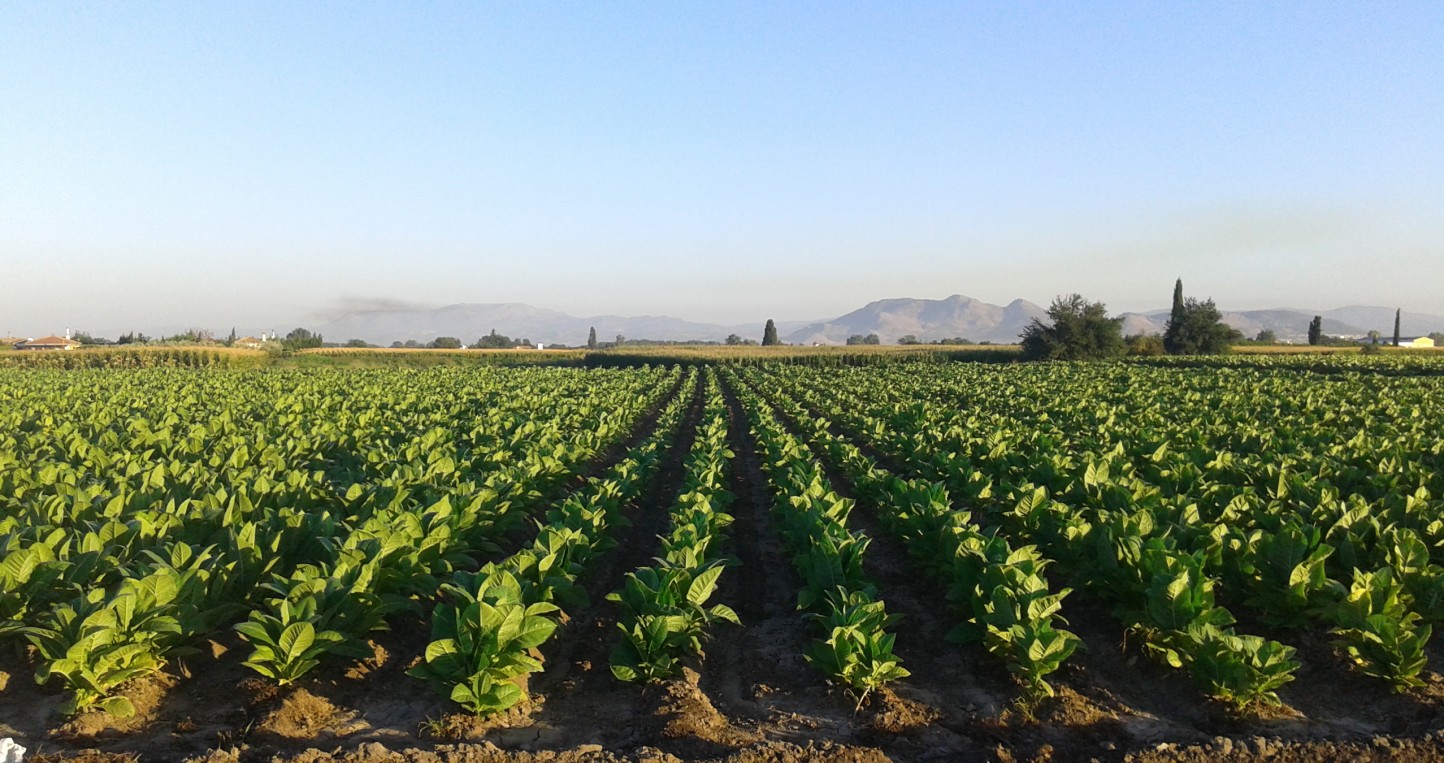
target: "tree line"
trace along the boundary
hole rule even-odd
[[[1076,293],[1057,297],[1047,311],[1049,323],[1035,317],[1021,335],[1021,357],[1031,360],[1060,360],[1103,359],[1128,355],[1201,355],[1227,352],[1235,343],[1272,344],[1278,342],[1274,331],[1265,328],[1252,340],[1246,340],[1240,332],[1226,324],[1212,299],[1199,300],[1185,296],[1181,277],[1175,284],[1169,320],[1162,336],[1141,334],[1124,337],[1122,330],[1123,318],[1109,316],[1103,303],[1089,301]],[[1323,316],[1315,315],[1306,329],[1309,345],[1354,345],[1355,341],[1323,334]],[[1365,351],[1377,351],[1382,335],[1377,331],[1369,331]],[[1396,310],[1392,344],[1400,345],[1401,310]]]
[[[1114,358],[1126,355],[1189,355],[1222,353],[1243,337],[1241,333],[1223,323],[1221,315],[1212,299],[1199,300],[1185,296],[1181,278],[1176,281],[1169,321],[1162,336],[1141,334],[1125,337],[1122,330],[1123,317],[1109,317],[1104,303],[1089,301],[1077,293],[1056,298],[1047,311],[1050,324],[1035,317],[1021,334],[1021,355],[1028,360],[1069,360]]]

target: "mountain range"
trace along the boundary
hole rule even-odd
[[[340,342],[355,338],[382,345],[412,339],[425,342],[440,336],[452,336],[469,343],[493,330],[515,338],[527,338],[536,343],[584,345],[590,329],[595,327],[599,341],[609,342],[618,337],[672,341],[722,341],[731,334],[755,340],[760,339],[764,320],[739,325],[701,323],[665,316],[603,316],[581,317],[518,303],[496,304],[459,304],[433,309],[412,308],[351,311],[317,328],[328,340]],[[1001,307],[959,294],[938,300],[903,298],[878,300],[838,317],[819,321],[777,321],[780,339],[791,344],[843,344],[851,335],[877,334],[883,343],[892,343],[909,334],[922,341],[956,338],[1002,343],[1013,343],[1033,318],[1046,319],[1045,309],[1021,298]],[[1394,309],[1383,307],[1353,306],[1324,311],[1283,309],[1222,312],[1224,321],[1251,338],[1267,328],[1283,341],[1304,342],[1311,317],[1321,314],[1325,334],[1362,337],[1371,329],[1392,337]],[[1168,309],[1137,313],[1123,313],[1125,334],[1162,333],[1170,315]],[[1405,312],[1402,317],[1402,334],[1412,336],[1444,331],[1444,316]]]
[[[764,322],[733,326],[695,322],[664,316],[626,316],[608,315],[579,317],[553,310],[517,303],[484,304],[468,303],[432,309],[412,308],[351,311],[317,328],[330,341],[344,341],[355,338],[378,344],[414,339],[423,342],[442,336],[456,337],[469,344],[493,330],[516,339],[526,338],[536,343],[578,346],[586,343],[590,329],[595,328],[599,342],[612,342],[618,335],[630,338],[669,341],[723,341],[730,334],[760,339]],[[779,334],[804,325],[802,321],[778,321]]]
[[[1316,314],[1322,318],[1322,330],[1324,334],[1349,338],[1364,337],[1373,329],[1388,339],[1392,337],[1395,314],[1394,308],[1365,306],[1350,306],[1331,310],[1304,310],[1285,308],[1245,311],[1221,311],[1223,321],[1249,338],[1254,338],[1263,330],[1273,331],[1280,342],[1306,342],[1308,324]],[[1163,309],[1144,313],[1124,313],[1124,334],[1163,334],[1171,311]],[[1444,317],[1406,311],[1401,314],[1401,335],[1409,337],[1444,331]]]

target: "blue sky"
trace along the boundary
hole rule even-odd
[[[351,305],[523,302],[578,314],[662,314],[722,322],[832,317],[879,298],[965,294],[998,303],[1078,291],[1119,311],[1166,306],[1174,278],[1228,309],[1376,304],[1444,314],[1444,3],[1422,3],[237,3],[53,3],[0,4],[0,330],[32,335],[69,326],[103,332],[162,326],[269,328],[319,322]]]

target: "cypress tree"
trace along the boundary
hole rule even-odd
[[[1401,338],[1400,332],[1401,318],[1401,308],[1396,308],[1396,315],[1394,324],[1393,341],[1393,345],[1396,347],[1400,346]]]
[[[780,344],[776,327],[773,319],[768,319],[765,325],[764,332],[761,344],[764,346],[774,346]]]
[[[1163,340],[1166,351],[1170,354],[1183,354],[1189,351],[1182,340],[1183,328],[1187,318],[1187,310],[1184,299],[1181,278],[1177,278],[1175,286],[1172,307],[1169,321],[1166,327]]]
[[[1320,345],[1322,338],[1322,317],[1316,314],[1311,321],[1308,327],[1308,341],[1310,345]]]
[[[588,349],[594,350],[597,349],[597,336],[595,327],[591,327],[590,330],[587,345]]]

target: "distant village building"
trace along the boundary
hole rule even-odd
[[[17,345],[28,340],[23,337],[0,337],[0,350],[13,349]]]
[[[1423,336],[1412,338],[1400,338],[1399,347],[1416,348],[1434,348],[1436,345],[1435,341],[1429,336]]]
[[[264,340],[249,336],[235,340],[233,347],[249,349],[262,349]]]
[[[48,336],[35,339],[29,339],[14,346],[16,350],[73,350],[81,344],[67,337]]]

